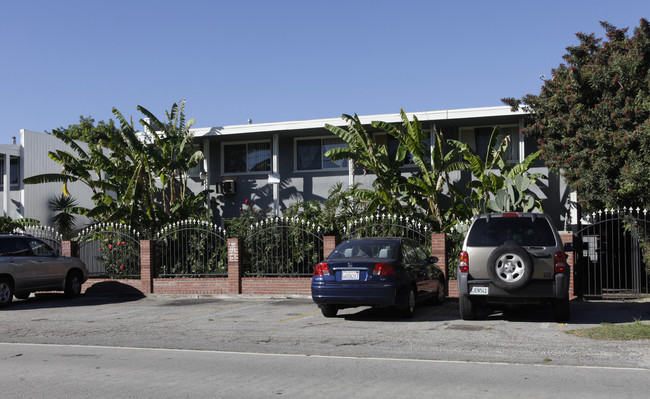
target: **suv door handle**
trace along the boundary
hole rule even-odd
[[[551,254],[549,253],[531,253],[532,256],[536,258],[550,258],[551,256]]]

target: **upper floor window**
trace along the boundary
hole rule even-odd
[[[518,126],[501,126],[494,148],[498,148],[502,141],[506,136],[510,136],[510,142],[505,152],[504,157],[508,162],[519,162],[519,130]],[[489,127],[480,127],[474,128],[475,146],[477,154],[484,157],[487,152],[489,141],[495,127],[491,126]]]
[[[234,143],[223,144],[222,149],[222,170],[224,174],[243,173],[271,172],[271,145],[270,141],[262,141],[260,142]]]
[[[400,144],[396,138],[388,134],[384,133],[377,133],[374,137],[378,144],[387,146],[389,156],[394,159],[397,153]],[[404,166],[414,166],[413,156],[410,152],[407,153],[403,163]],[[430,137],[429,135],[423,143],[429,151],[429,154],[426,159],[430,161]]]
[[[300,171],[315,170],[320,170],[343,169],[348,167],[348,159],[343,159],[334,161],[325,156],[325,153],[332,149],[337,148],[348,147],[348,144],[338,138],[331,138],[319,138],[297,139],[295,143],[296,153],[296,170]]]
[[[11,188],[19,188],[20,184],[20,158],[14,157],[10,157],[10,165],[9,180]],[[4,163],[4,159],[0,157],[0,187],[3,187],[4,181],[4,176],[5,170]]]

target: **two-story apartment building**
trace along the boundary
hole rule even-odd
[[[350,185],[358,183],[369,188],[375,176],[345,161],[334,162],[323,156],[330,148],[347,145],[326,129],[326,124],[345,127],[346,123],[342,118],[248,124],[193,129],[196,147],[205,152],[204,164],[192,173],[191,188],[197,190],[207,185],[213,191],[215,222],[219,224],[221,219],[235,217],[246,200],[253,206],[279,214],[292,203],[309,200],[324,200],[332,186],[338,182]],[[61,167],[48,157],[48,151],[66,148],[63,143],[51,135],[21,129],[19,144],[0,145],[0,164],[2,168],[1,190],[4,216],[36,218],[48,226],[53,213],[48,206],[49,199],[61,192],[61,185],[57,183],[26,185],[21,182],[23,178],[43,173],[58,173]],[[537,150],[536,142],[523,137],[519,132],[524,122],[525,113],[511,111],[508,106],[407,113],[410,119],[417,116],[425,130],[431,132],[436,129],[446,137],[464,141],[480,153],[484,153],[493,128],[500,125],[502,136],[509,135],[512,139],[507,156],[513,162],[521,161],[528,154]],[[552,214],[559,228],[563,226],[569,205],[569,190],[557,175],[550,174],[548,178],[539,182],[537,195],[542,201],[545,211]],[[400,113],[391,114],[359,116],[369,132],[373,132],[371,121],[401,123]],[[82,206],[91,206],[89,189],[78,183],[69,187]],[[389,146],[396,144],[393,138],[376,130],[374,139]],[[455,175],[456,184],[465,185],[467,176]],[[540,160],[533,170],[547,172]],[[406,174],[412,167],[405,163],[404,168]]]

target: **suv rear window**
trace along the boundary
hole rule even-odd
[[[497,218],[491,218],[489,223],[486,218],[481,218],[475,221],[468,237],[468,246],[483,247],[491,247],[503,245],[507,241],[514,241],[523,246],[555,246],[556,244],[552,228],[547,220],[543,218],[536,218],[533,222],[532,218],[526,217],[499,217]]]

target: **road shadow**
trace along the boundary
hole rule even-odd
[[[598,325],[602,323],[619,324],[637,321],[650,321],[650,301],[643,302],[626,300],[622,301],[611,300],[605,301],[592,301],[584,302],[575,300],[570,302],[570,324]],[[340,312],[347,312],[336,316],[350,321],[379,322],[427,322],[456,321],[461,320],[458,305],[458,300],[454,298],[448,298],[442,306],[421,305],[417,307],[415,316],[411,319],[404,319],[399,312],[393,308],[375,308],[367,307],[351,308]],[[553,311],[549,306],[533,305],[521,305],[509,308],[493,306],[480,306],[478,312],[476,321],[487,320],[502,320],[510,322],[541,323],[556,322]]]
[[[416,322],[446,321],[459,319],[458,309],[458,305],[452,300],[438,306],[434,306],[426,304],[417,305],[415,314],[412,319],[403,317],[399,310],[392,307],[367,307],[351,308],[346,311],[356,311],[353,313],[339,314],[337,317],[350,321],[379,322],[397,322],[401,323]]]
[[[88,306],[92,306],[136,301],[145,298],[145,294],[131,286],[115,281],[108,281],[95,284],[86,290],[83,294],[76,298],[68,298],[61,292],[57,292],[35,293],[25,300],[16,299],[8,306],[2,310],[4,312],[31,309],[56,308]]]
[[[637,320],[644,321],[650,321],[650,302],[622,301],[592,301],[586,302],[570,301],[570,317],[567,323],[572,324],[583,324],[587,325],[607,323],[614,324],[630,323]],[[553,311],[549,306],[525,305],[506,309],[497,307],[483,306],[479,308],[478,320],[503,320],[511,322],[555,322]]]

